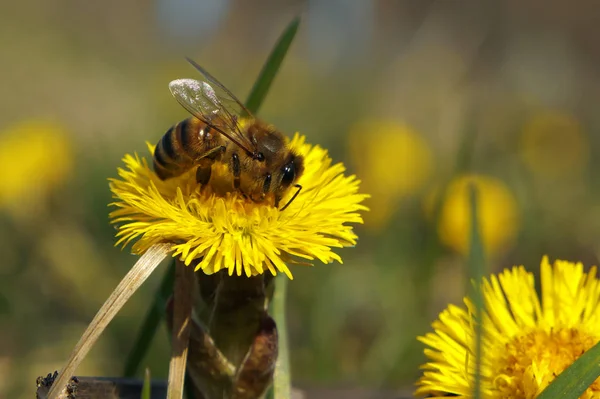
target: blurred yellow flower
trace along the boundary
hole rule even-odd
[[[305,169],[298,182],[303,188],[293,202],[283,211],[265,203],[252,202],[237,191],[228,192],[223,197],[209,190],[201,188],[196,181],[194,169],[180,176],[162,182],[149,167],[146,159],[128,155],[123,159],[127,168],[119,169],[119,178],[109,181],[117,209],[110,214],[112,222],[118,225],[118,245],[135,241],[133,251],[138,254],[161,242],[172,243],[173,256],[180,257],[187,265],[198,259],[196,269],[211,274],[223,269],[231,274],[252,276],[268,271],[274,275],[279,271],[293,277],[285,263],[296,257],[328,263],[342,259],[331,249],[356,245],[357,237],[348,223],[363,223],[359,212],[366,209],[361,203],[368,195],[358,193],[360,181],[353,175],[344,176],[345,167],[340,163],[332,165],[326,150],[305,143],[304,137],[296,133],[289,147],[305,158]],[[230,181],[230,173],[223,164],[214,164],[211,176],[211,186]],[[295,193],[291,189],[283,203]]]
[[[471,226],[471,215],[470,186],[474,185],[477,190],[478,210],[478,216],[482,240],[486,252],[490,255],[495,254],[510,245],[515,238],[519,228],[519,220],[517,204],[513,195],[507,186],[501,181],[493,177],[480,175],[466,175],[458,177],[449,183],[439,216],[438,233],[442,242],[462,254],[467,254],[469,250]],[[434,203],[439,195],[438,189],[427,197],[426,209],[431,217]]]
[[[373,121],[361,121],[351,129],[349,140],[350,154],[359,174],[363,179],[363,186],[366,192],[371,193],[370,206],[371,211],[367,215],[367,226],[376,229],[384,227],[387,222],[397,209],[400,198],[413,194],[421,188],[431,174],[433,166],[433,156],[430,148],[424,139],[407,125],[392,120],[384,121]]]
[[[551,265],[545,256],[541,263],[541,298],[536,291],[534,275],[522,266],[507,269],[497,276],[493,275],[481,283],[484,298],[481,367],[481,393],[483,398],[535,398],[565,369],[587,350],[599,341],[600,319],[600,286],[595,265],[588,273],[584,273],[582,264],[558,260]],[[417,338],[426,345],[425,354],[429,360],[422,368],[424,372],[417,384],[416,394],[420,396],[437,397],[454,396],[467,399],[473,397],[475,373],[475,326],[480,322],[474,317],[475,307],[467,296],[462,307],[451,305],[443,311],[432,325],[434,331]],[[600,379],[597,379],[580,398],[596,398],[600,396]]]
[[[66,180],[73,171],[74,157],[70,140],[64,128],[56,123],[39,120],[30,120],[11,126],[0,132],[2,143],[0,149],[0,207],[17,212],[24,212],[44,200],[52,189]]]
[[[559,177],[567,177],[580,173],[587,165],[589,158],[589,145],[587,137],[580,123],[574,115],[558,111],[544,111],[534,115],[524,124],[519,147],[521,156],[525,164],[537,175],[548,178]]]

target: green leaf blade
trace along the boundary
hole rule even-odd
[[[141,395],[141,399],[151,399],[151,380],[150,369],[147,368],[145,371],[145,375],[144,377]]]
[[[300,22],[300,17],[296,17],[287,27],[278,40],[275,46],[271,52],[251,90],[245,104],[249,111],[256,115],[267,94],[296,35]]]
[[[559,375],[538,397],[538,399],[563,398],[563,399],[578,398],[583,395],[585,391],[600,375],[600,342],[583,354],[570,366]]]
[[[286,306],[287,288],[288,280],[287,276],[278,276],[275,281],[275,290],[273,300],[273,316],[277,326],[279,341],[279,352],[274,375],[273,390],[275,399],[291,399],[291,382],[289,358],[289,350],[286,321]]]
[[[481,237],[478,215],[478,195],[477,188],[472,184],[469,188],[471,222],[470,233],[469,260],[468,258],[469,274],[474,282],[471,297],[476,310],[475,338],[476,336],[475,351],[475,379],[473,391],[473,398],[477,399],[481,398],[481,367],[483,326],[482,326],[484,303],[481,287],[482,280],[485,272],[485,257],[483,245]]]

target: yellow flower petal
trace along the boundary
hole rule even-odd
[[[431,148],[423,137],[411,127],[404,123],[393,120],[363,120],[353,126],[350,131],[349,138],[349,145],[350,155],[357,171],[364,180],[364,188],[374,196],[371,202],[372,212],[368,213],[367,226],[376,230],[385,227],[399,207],[401,199],[413,195],[422,188],[429,178],[433,170],[434,158]]]
[[[118,228],[118,244],[126,245],[133,242],[134,253],[142,253],[156,243],[169,242],[173,244],[173,256],[179,257],[188,265],[195,263],[195,268],[209,274],[225,269],[231,274],[251,276],[268,271],[274,274],[281,272],[292,278],[292,274],[286,264],[296,257],[328,263],[342,260],[332,249],[355,245],[357,240],[350,223],[363,223],[359,212],[367,209],[361,203],[368,195],[358,193],[360,181],[353,175],[345,177],[343,164],[331,165],[331,160],[323,148],[306,144],[303,136],[296,134],[289,146],[305,158],[305,170],[298,182],[304,188],[284,212],[267,204],[250,202],[237,192],[230,192],[223,196],[219,196],[197,185],[193,169],[180,177],[161,181],[149,167],[146,159],[129,155],[124,158],[125,167],[118,170],[119,178],[109,181],[115,200],[112,205],[118,208],[109,215]],[[215,164],[211,179],[225,179],[229,173],[226,167]],[[283,204],[294,194],[291,189]]]
[[[474,184],[478,194],[478,219],[481,225],[481,234],[484,248],[489,255],[496,255],[511,244],[514,240],[518,231],[520,220],[516,199],[507,186],[501,181],[490,176],[469,174],[460,176],[451,181],[446,190],[439,218],[438,231],[441,240],[444,244],[462,254],[467,254],[469,251],[471,224],[470,206],[470,186]],[[434,212],[434,205],[440,193],[439,187],[427,197],[424,205],[427,213],[432,217]]]
[[[493,275],[481,283],[484,299],[481,371],[481,388],[483,398],[534,398],[583,353],[600,340],[600,287],[594,266],[589,273],[584,273],[582,264],[556,260],[552,266],[545,256],[541,264],[541,300],[536,292],[534,276],[521,266],[504,271],[497,276]],[[451,305],[439,315],[439,319],[432,324],[434,331],[417,338],[427,346],[424,353],[430,360],[422,367],[425,371],[417,383],[418,387],[416,391],[417,395],[442,396],[453,394],[465,398],[472,398],[475,375],[475,321],[473,317],[473,305],[469,299],[465,298],[466,309]],[[582,397],[588,398],[600,396],[600,378],[590,386]]]
[[[21,122],[6,129],[0,133],[2,137],[2,144],[0,148],[0,208],[6,208],[18,214],[25,214],[31,211],[38,202],[42,202],[52,190],[66,181],[72,173],[74,164],[74,157],[71,140],[64,128],[59,124],[49,121],[35,120]]]
[[[539,177],[548,178],[567,178],[579,175],[588,166],[590,155],[590,145],[587,133],[574,115],[560,110],[543,110],[534,114],[524,125],[520,142],[518,147],[519,154],[528,168]]]

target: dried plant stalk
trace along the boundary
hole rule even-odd
[[[70,398],[83,399],[140,399],[142,393],[143,381],[139,379],[113,378],[106,377],[72,377],[69,382],[69,388]],[[163,380],[156,380],[151,382],[151,399],[165,399],[167,390],[167,383]],[[39,377],[37,382],[38,386],[36,394],[37,399],[47,398],[47,394],[49,389],[52,384],[52,373],[45,377]]]
[[[68,361],[53,384],[48,394],[48,399],[62,399],[67,397],[66,387],[75,370],[90,350],[109,323],[123,306],[152,273],[169,252],[170,248],[170,244],[159,244],[150,248],[135,264],[122,280],[105,302],[85,331],[72,352]]]
[[[176,261],[176,268],[173,309],[172,350],[169,371],[167,399],[182,399],[188,350],[190,337],[191,323],[191,317],[193,305],[193,295],[195,286],[194,271],[193,267],[186,267],[182,261]]]

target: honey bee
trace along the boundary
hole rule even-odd
[[[188,61],[202,76],[202,80],[180,79],[170,82],[169,88],[173,96],[192,116],[169,128],[157,144],[153,157],[154,172],[163,180],[178,176],[191,169],[196,167],[196,180],[201,185],[209,185],[213,163],[224,163],[233,177],[232,189],[238,191],[248,198],[256,202],[268,201],[276,207],[291,186],[295,186],[297,190],[290,200],[280,209],[283,210],[297,197],[302,187],[296,182],[304,170],[304,158],[289,148],[285,136],[272,126],[253,117],[251,113],[229,90],[189,57]],[[247,119],[241,124],[242,118]]]

